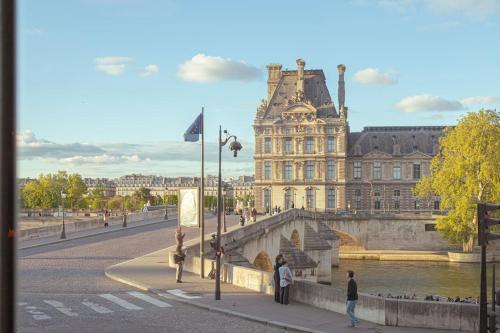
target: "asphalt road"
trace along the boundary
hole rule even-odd
[[[135,290],[128,286],[112,281],[104,276],[104,269],[109,266],[127,260],[173,245],[176,220],[132,229],[128,229],[18,251],[18,299],[17,312],[18,332],[142,332],[239,332],[282,332],[282,330],[233,317],[207,311],[178,302],[171,298],[164,299],[157,295]],[[186,239],[198,238],[198,229],[186,230]],[[207,233],[215,229],[215,218],[207,219]],[[236,216],[231,216],[228,225],[236,224]]]

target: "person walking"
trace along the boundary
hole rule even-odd
[[[108,227],[109,226],[108,219],[109,213],[107,209],[106,209],[103,216],[104,227]]]
[[[280,281],[280,303],[284,305],[288,305],[289,303],[289,290],[290,286],[293,282],[292,273],[288,265],[287,261],[283,258],[282,265],[279,269]]]
[[[350,270],[347,273],[347,280],[348,282],[347,291],[346,312],[350,323],[350,327],[355,327],[359,323],[359,319],[355,315],[355,309],[356,303],[358,299],[357,289],[357,285],[354,279],[354,272]]]
[[[186,254],[182,249],[180,250],[176,250],[176,252],[174,254],[174,261],[177,265],[176,272],[176,282],[178,283],[182,283],[182,280],[183,266],[186,255]]]
[[[279,253],[277,257],[276,255],[274,270],[274,285],[275,291],[274,296],[275,302],[280,303],[280,277],[279,268],[281,267],[283,259],[283,255]]]

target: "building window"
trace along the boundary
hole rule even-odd
[[[267,213],[271,212],[270,211],[271,205],[271,191],[269,189],[265,189],[264,192],[264,205]]]
[[[394,209],[395,209],[399,210],[400,208],[400,203],[399,199],[395,199],[394,202]]]
[[[271,133],[271,129],[269,128],[265,128],[264,131],[265,134],[270,134]]]
[[[335,150],[335,137],[331,136],[328,136],[327,139],[327,152],[334,152]]]
[[[361,177],[361,161],[354,161],[354,178],[356,179],[360,179]]]
[[[327,208],[331,208],[330,209],[336,208],[336,189],[328,189],[327,202]]]
[[[285,161],[284,166],[284,179],[287,180],[291,180],[292,178],[292,161]]]
[[[265,161],[264,164],[264,179],[268,180],[271,179],[271,161]]]
[[[361,209],[361,197],[356,197],[355,204],[355,208],[357,209]]]
[[[355,196],[357,197],[361,197],[361,190],[359,189],[355,189]]]
[[[336,165],[335,160],[329,159],[331,160],[327,160],[327,178],[330,179],[336,179]]]
[[[440,210],[440,203],[439,199],[435,199],[433,205],[434,210]]]
[[[292,131],[291,128],[285,128],[285,133],[286,135],[290,135]]]
[[[425,224],[425,230],[426,232],[431,231],[436,231],[435,224]]]
[[[327,130],[327,134],[334,134],[334,128],[330,127],[328,127]]]
[[[285,192],[285,210],[287,210],[291,208],[292,206],[292,193],[291,189],[286,189]]]
[[[414,208],[415,210],[419,210],[420,208],[420,204],[418,200],[414,200]]]
[[[400,190],[394,190],[393,195],[395,197],[400,197]]]
[[[393,179],[399,180],[400,178],[401,180],[401,163],[398,161],[397,161],[393,163]]]
[[[291,153],[293,149],[292,148],[292,138],[288,137],[284,139],[284,149],[285,153]]]
[[[306,177],[304,177],[308,180],[312,180],[314,177],[314,161],[307,161],[306,164]]]
[[[305,140],[305,152],[308,153],[313,153],[314,149],[314,138],[310,137],[306,137]]]
[[[306,204],[308,209],[310,209],[314,208],[314,190],[310,188],[306,190]]]
[[[414,163],[413,166],[413,179],[417,180],[420,179],[421,175],[421,168],[420,164],[416,163]]]
[[[272,151],[272,142],[270,137],[266,137],[264,140],[264,153],[271,153]]]
[[[374,207],[376,210],[380,210],[381,206],[380,197],[380,191],[375,191],[374,194],[375,199],[374,202]]]
[[[373,164],[373,178],[376,179],[381,179],[381,162],[379,161],[374,161]]]

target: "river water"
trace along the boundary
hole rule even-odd
[[[419,299],[429,295],[437,295],[449,297],[479,297],[480,269],[480,264],[439,262],[405,261],[352,260],[340,260],[339,267],[332,268],[332,286],[346,288],[346,273],[349,269],[354,271],[359,291],[365,293],[391,295],[416,294]],[[492,265],[488,264],[487,268],[488,288],[488,295],[491,290],[491,283]],[[500,264],[496,264],[496,288],[500,290]]]

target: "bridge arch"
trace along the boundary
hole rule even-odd
[[[295,229],[292,232],[290,239],[291,243],[295,248],[300,249],[301,249],[301,241],[299,232]]]
[[[273,271],[273,265],[271,259],[267,253],[268,252],[262,251],[255,257],[253,265],[258,269],[262,271],[271,272]]]
[[[350,234],[336,229],[333,229],[333,230],[340,240],[339,247],[344,248],[359,248],[360,246],[358,239]]]

